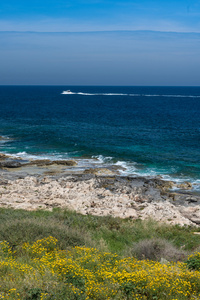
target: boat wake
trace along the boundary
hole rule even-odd
[[[68,91],[64,91],[60,94],[69,95],[75,95],[92,96],[121,96],[138,97],[158,97],[181,98],[200,98],[200,95],[176,95],[158,94],[137,94],[119,93],[93,93],[75,92],[71,92],[69,89]]]
[[[60,94],[71,95],[78,95],[93,96],[129,96],[129,94],[119,93],[91,93],[75,92],[68,91],[64,91]]]

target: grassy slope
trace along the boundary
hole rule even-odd
[[[137,255],[142,258],[148,258],[159,261],[161,257],[186,260],[186,251],[190,252],[198,248],[200,240],[200,236],[192,234],[196,231],[200,231],[200,229],[189,227],[172,226],[161,224],[151,220],[145,221],[138,220],[134,221],[130,219],[125,220],[109,217],[84,216],[71,211],[56,209],[51,212],[41,210],[32,212],[21,210],[5,209],[1,208],[0,212],[0,299],[13,300],[74,300],[95,299],[99,300],[118,299],[161,299],[171,300],[200,299],[200,272],[189,271],[186,264],[171,264],[167,265],[147,260],[136,260],[130,256]],[[200,252],[198,259],[190,262],[193,264],[200,264]],[[184,252],[179,248],[185,248]],[[1,242],[7,240],[8,243]],[[58,239],[56,243],[54,238]],[[77,248],[73,246],[81,246]]]
[[[25,242],[32,242],[50,235],[58,238],[60,249],[65,249],[71,246],[81,246],[94,247],[101,250],[115,252],[120,255],[124,255],[130,249],[132,249],[133,244],[145,239],[160,238],[168,240],[175,246],[179,248],[181,247],[187,250],[193,250],[200,245],[200,236],[192,234],[195,231],[200,231],[200,229],[193,227],[188,227],[172,226],[164,224],[160,224],[152,220],[144,221],[139,220],[135,221],[128,219],[124,220],[119,218],[114,218],[110,216],[106,217],[100,217],[88,215],[84,216],[71,211],[55,209],[51,212],[42,210],[36,211],[31,211],[7,209],[0,208],[0,241],[5,240],[9,242],[12,248]]]

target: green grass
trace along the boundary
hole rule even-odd
[[[0,241],[4,240],[8,241],[12,248],[25,242],[34,242],[39,239],[47,237],[50,235],[58,238],[60,249],[66,249],[77,245],[81,246],[94,247],[98,249],[113,252],[122,255],[132,248],[133,243],[136,243],[146,239],[159,238],[169,241],[176,247],[191,251],[198,247],[200,243],[200,236],[192,234],[200,229],[193,227],[184,226],[184,227],[161,224],[152,220],[143,221],[137,220],[114,218],[110,216],[102,217],[87,215],[85,216],[72,211],[58,209],[54,209],[52,212],[43,210],[33,211],[17,210],[0,208]]]

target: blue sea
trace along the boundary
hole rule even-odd
[[[0,134],[3,138],[0,142],[0,152],[23,158],[76,159],[81,169],[93,166],[107,166],[114,165],[123,167],[120,171],[121,175],[161,176],[165,179],[172,179],[178,181],[193,181],[195,189],[200,189],[200,87],[131,87],[87,86],[0,86]],[[63,91],[71,89],[72,94],[63,94]]]

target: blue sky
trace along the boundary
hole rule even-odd
[[[110,0],[106,1],[100,0],[73,0],[69,1],[59,0],[31,0],[27,1],[23,0],[0,0],[0,20],[1,30],[17,30],[58,31],[79,31],[102,30],[136,30],[140,29],[145,30],[177,31],[188,32],[200,32],[200,0],[184,0],[174,1],[170,0],[166,1],[154,0],[135,1],[127,0]]]
[[[195,0],[169,1],[129,1],[75,0],[71,1],[55,0],[31,0],[27,1],[17,0],[1,0],[0,5],[0,84],[44,84],[95,85],[200,85],[200,1]]]

